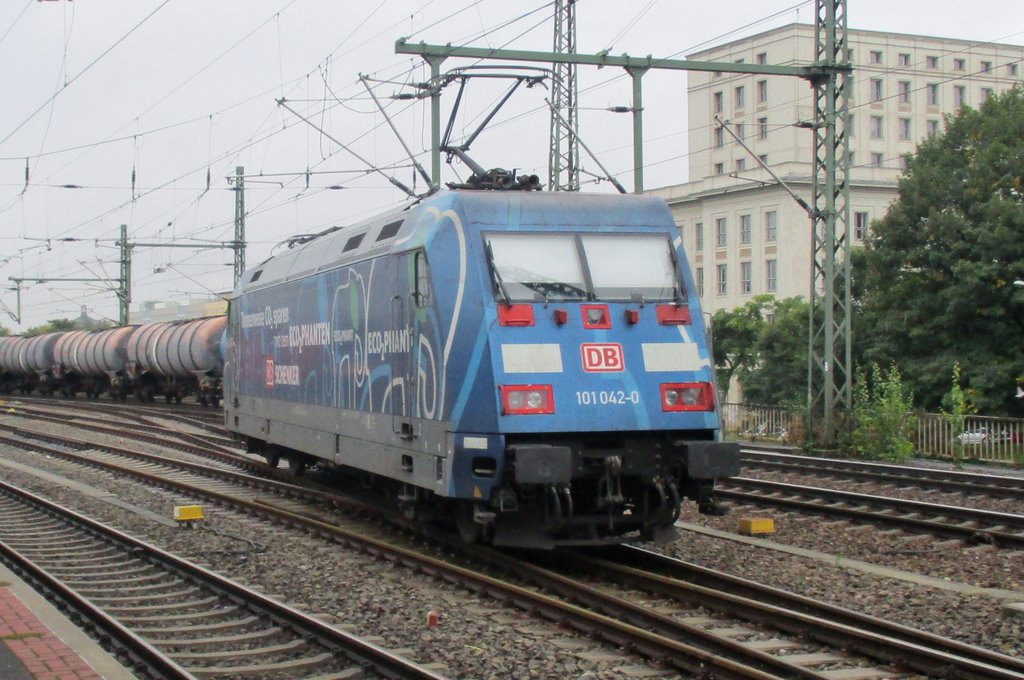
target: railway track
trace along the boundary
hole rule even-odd
[[[223,436],[226,432],[223,425],[223,411],[218,407],[190,407],[186,405],[173,405],[161,406],[148,404],[126,403],[104,400],[79,400],[40,396],[20,396],[18,397],[7,397],[3,401],[6,406],[36,407],[48,410],[54,409],[76,411],[84,415],[90,413],[105,416],[105,419],[131,420],[139,424],[150,425],[156,424],[155,420],[176,422],[187,426]]]
[[[867,523],[959,540],[990,543],[1003,548],[1018,550],[1024,549],[1024,515],[865,494],[739,477],[719,481],[716,494],[719,498],[747,505],[774,507],[814,515],[821,515]]]
[[[327,624],[232,581],[17,487],[0,482],[0,551],[7,562],[89,622],[106,639],[112,642],[135,670],[158,678],[331,678],[340,680],[358,673],[374,677],[435,679],[443,677],[397,654]]]
[[[742,468],[781,472],[796,472],[812,476],[877,483],[936,491],[1006,498],[1024,501],[1024,477],[1001,476],[889,464],[823,458],[743,448],[742,453]]]
[[[767,613],[734,613],[736,606],[730,596],[720,592],[717,609],[738,617],[731,623],[720,614],[710,620],[705,614],[667,616],[652,605],[638,605],[595,586],[581,589],[578,576],[569,577],[526,560],[514,560],[507,554],[484,550],[472,552],[467,559],[489,564],[491,569],[511,570],[528,587],[516,586],[474,570],[424,555],[422,551],[389,543],[310,517],[324,513],[290,503],[270,502],[266,498],[246,500],[213,488],[199,488],[173,478],[178,477],[164,469],[145,472],[153,484],[174,485],[180,492],[208,499],[282,522],[438,576],[514,604],[549,619],[558,620],[618,645],[625,645],[652,658],[663,659],[678,670],[697,674],[714,667],[716,677],[829,677],[826,669],[845,669],[850,677],[920,677],[940,666],[956,669],[960,677],[1024,677],[1024,672],[974,659],[966,654],[935,649],[907,662],[909,671],[890,664],[907,656],[905,646],[917,644],[885,636],[870,627],[862,631],[859,643],[843,636],[855,625],[845,623],[840,633],[833,628],[815,630],[815,620],[828,618],[769,603]],[[766,625],[774,620],[801,622],[798,630]],[[668,597],[673,602],[693,601],[695,596],[678,594]],[[280,490],[290,497],[307,492],[294,487]],[[659,575],[646,576],[651,593]],[[452,544],[445,550],[460,551],[465,547]],[[702,606],[709,607],[710,596],[703,594]],[[585,604],[585,611],[568,603]],[[166,464],[150,459],[146,465]],[[142,479],[142,471],[129,472]],[[91,456],[78,454],[86,463]],[[811,645],[799,636],[816,641]]]

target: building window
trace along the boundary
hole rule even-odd
[[[748,294],[752,292],[752,271],[751,262],[741,262],[741,293]]]
[[[735,123],[735,134],[738,139],[741,140],[745,139],[745,127],[743,123]]]
[[[751,236],[752,224],[751,215],[748,214],[740,216],[741,240],[741,244],[749,244],[751,241]]]
[[[763,154],[758,156],[758,158],[763,165],[767,166],[768,164],[768,158],[767,154]]]
[[[724,163],[720,162],[714,164],[714,174],[717,176],[725,174]]]
[[[777,215],[776,211],[765,211],[765,237],[766,241],[775,241],[777,237]]]
[[[756,54],[756,64],[763,65],[767,64],[767,53],[762,53]]]
[[[717,291],[718,295],[727,295],[727,264],[720,264],[716,266],[717,274]]]
[[[727,222],[726,218],[716,218],[716,247],[725,247],[727,244]]]
[[[994,90],[991,88],[981,88],[980,95],[980,103],[984,103],[994,94]]]
[[[697,293],[699,297],[704,297],[704,268],[699,266],[696,270],[696,277]]]
[[[716,127],[714,130],[714,145],[717,149],[723,147],[724,143],[724,131],[722,127]]]
[[[739,86],[735,88],[734,96],[735,102],[735,109],[739,110],[744,108],[745,104],[745,90],[744,86]]]
[[[898,121],[899,139],[903,141],[909,141],[911,138],[911,118],[900,118]]]
[[[870,116],[870,137],[873,139],[883,139],[883,116]]]
[[[926,88],[927,96],[927,104],[930,106],[939,106],[939,85],[935,83],[929,83]]]
[[[911,55],[908,53],[900,53],[898,56],[898,60],[899,66],[904,67],[909,67],[911,63]]]
[[[911,104],[911,81],[898,81],[898,104]]]
[[[763,117],[758,119],[758,135],[759,139],[764,140],[768,139],[768,121],[767,117]]]
[[[713,79],[716,79],[721,78],[722,74],[722,72],[716,71],[714,72],[713,73]]]
[[[848,163],[849,167],[856,167],[855,160],[855,152],[851,151],[850,151],[848,155]]]
[[[900,158],[900,167],[901,171],[905,173],[909,171],[910,163],[910,159],[909,155],[902,155]]]
[[[959,108],[966,104],[966,86],[958,85],[953,87],[954,103],[954,107]]]
[[[857,241],[863,241],[866,236],[869,223],[869,214],[866,212],[855,212],[854,217],[854,239]]]
[[[1011,63],[1007,65],[1007,75],[1015,77],[1018,75],[1018,63]]]
[[[765,261],[766,267],[765,266],[766,276],[766,290],[769,292],[777,292],[777,260],[773,259]]]
[[[845,54],[847,64],[848,63],[852,63],[854,60],[854,50],[851,48],[847,48]]]
[[[880,79],[870,79],[870,101],[875,102],[881,101],[883,97],[883,81]]]
[[[981,73],[990,73],[992,69],[992,61],[981,61]]]
[[[745,170],[745,158],[740,158],[735,161],[735,168],[737,172]]]
[[[932,137],[936,136],[939,132],[939,120],[929,119],[927,122],[927,136]]]
[[[938,56],[926,56],[926,67],[930,69],[937,69],[939,66],[939,60]]]
[[[871,155],[871,166],[877,168],[881,168],[883,165],[883,153],[872,152]]]
[[[719,114],[723,112],[723,92],[720,91],[713,94],[713,107],[714,113]]]
[[[882,64],[882,51],[876,51],[872,50],[869,54],[869,59],[871,64]]]
[[[767,80],[762,80],[757,82],[757,100],[759,104],[763,104],[767,102],[768,94],[768,84]]]
[[[855,135],[855,114],[848,114],[847,119],[846,130],[846,134],[852,139]]]
[[[964,71],[966,67],[965,59],[961,58],[955,58],[953,62],[953,71]]]
[[[703,250],[704,244],[704,236],[703,223],[701,222],[696,223],[694,228],[695,236],[695,250],[699,251]]]

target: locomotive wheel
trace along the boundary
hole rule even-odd
[[[295,476],[302,476],[305,474],[307,467],[307,463],[301,456],[295,455],[297,456],[290,456],[288,460],[289,468]]]
[[[461,539],[467,543],[476,543],[481,542],[485,534],[485,527],[473,520],[474,508],[472,502],[459,502],[454,510],[455,522],[457,528]]]
[[[279,465],[281,457],[279,451],[273,447],[268,447],[262,454],[265,461],[270,467],[277,468]]]

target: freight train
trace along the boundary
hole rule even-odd
[[[359,481],[384,493],[410,517],[453,522],[466,540],[535,548],[670,539],[684,499],[695,501],[701,512],[719,513],[713,494],[715,479],[739,474],[739,446],[722,441],[710,345],[679,233],[664,202],[654,197],[454,189],[362,223],[294,241],[291,248],[244,273],[229,307],[223,387],[225,423],[235,437],[276,467],[283,458],[297,475],[313,464],[355,472]]]
[[[455,189],[437,193],[417,203],[363,223],[293,240],[290,249],[248,270],[232,295],[228,317],[41,335],[30,338],[0,338],[0,388],[95,395],[176,401],[193,392],[201,403],[217,404],[223,391],[225,425],[233,436],[276,468],[284,459],[296,475],[311,465],[337,469],[396,503],[410,518],[454,524],[465,540],[534,548],[670,539],[684,499],[696,502],[701,513],[720,513],[713,494],[715,479],[739,474],[739,445],[722,441],[710,345],[679,233],[664,202],[652,197]]]
[[[160,395],[168,402],[180,402],[184,396],[192,394],[202,404],[218,405],[220,399],[226,316],[156,323],[88,331],[55,332],[28,337],[0,337],[0,391],[27,393],[35,391],[48,395],[58,393],[70,398],[82,393],[91,398],[107,393],[114,399],[124,401],[132,393],[143,401],[153,402]]]

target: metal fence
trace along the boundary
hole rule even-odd
[[[962,444],[960,455],[967,459],[1006,464],[1024,465],[1024,420],[983,416],[967,416],[964,420],[964,432],[954,437],[952,425],[944,416],[936,414],[917,414],[917,439],[915,448],[927,456],[953,458],[957,456],[956,444]]]
[[[915,451],[927,457],[955,459],[958,455],[964,459],[1012,465],[1024,466],[1024,419],[981,416],[965,416],[963,433],[956,436],[951,422],[941,414],[915,413],[916,425]],[[779,407],[724,403],[721,406],[725,433],[730,436],[750,441],[769,441],[797,445],[804,443],[804,412]]]
[[[791,444],[801,444],[804,438],[803,413],[779,407],[749,405],[734,403],[722,403],[721,409],[725,434],[752,441],[767,440]]]

